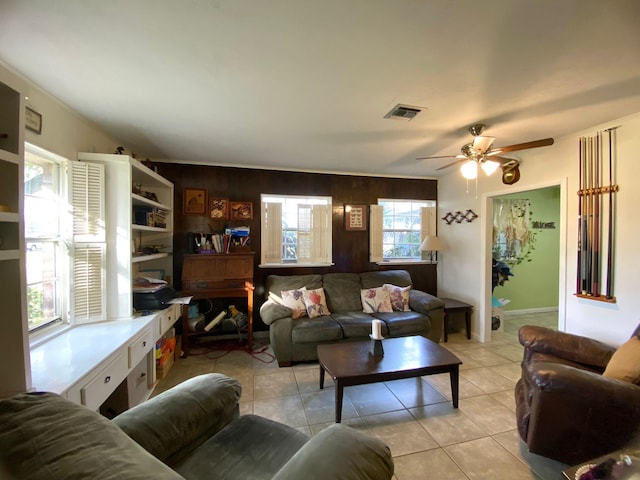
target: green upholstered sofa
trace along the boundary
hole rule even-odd
[[[340,424],[331,425],[311,438],[291,427],[254,415],[239,416],[238,402],[241,395],[241,386],[235,379],[219,374],[206,374],[191,379],[121,414],[111,421],[91,410],[51,393],[22,393],[0,402],[0,478],[17,480],[102,479],[259,479],[390,479],[393,474],[393,463],[389,449],[379,440]]]
[[[368,340],[373,319],[383,320],[382,333],[384,337],[394,337],[421,335],[439,343],[442,334],[444,302],[435,296],[412,288],[409,293],[409,311],[397,311],[386,313],[363,313],[361,290],[380,287],[387,283],[401,287],[413,286],[410,274],[404,270],[386,270],[360,273],[337,273],[302,275],[269,275],[266,281],[266,294],[271,297],[260,307],[260,314],[264,323],[270,326],[270,342],[279,365],[290,366],[293,362],[317,360],[317,344],[359,340]],[[332,314],[313,318],[305,317],[293,319],[291,309],[274,301],[273,296],[281,297],[283,291],[303,288],[310,290],[323,287],[328,309]]]

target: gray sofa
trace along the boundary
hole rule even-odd
[[[239,416],[240,385],[235,379],[219,374],[206,374],[191,379],[121,414],[111,421],[91,410],[51,393],[22,393],[0,402],[0,478],[17,480],[102,479],[242,479],[390,479],[394,473],[390,449],[379,440],[340,424],[333,424],[311,438],[291,427],[254,415]]]
[[[368,340],[373,319],[383,320],[382,333],[384,337],[394,337],[421,335],[439,343],[442,333],[444,304],[439,298],[418,290],[410,289],[409,311],[396,311],[388,313],[363,313],[361,290],[380,287],[385,284],[392,284],[401,287],[412,286],[411,274],[404,270],[387,270],[361,273],[337,273],[281,276],[269,275],[266,281],[266,293],[280,297],[282,292],[305,287],[309,290],[323,287],[328,309],[332,314],[313,318],[305,317],[292,319],[292,310],[269,298],[260,308],[260,314],[264,323],[269,325],[270,341],[279,366],[290,366],[293,362],[317,360],[317,345],[323,343],[333,343],[345,341]]]

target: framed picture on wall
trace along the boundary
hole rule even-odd
[[[207,204],[207,192],[205,189],[191,188],[184,188],[184,198],[183,213],[189,215],[205,215]]]
[[[228,219],[229,215],[229,200],[225,198],[209,198],[209,214],[211,219],[218,220],[224,220]]]
[[[345,230],[350,231],[367,231],[367,216],[366,205],[345,205]]]
[[[253,207],[252,202],[236,201],[232,201],[230,204],[230,220],[253,220]]]

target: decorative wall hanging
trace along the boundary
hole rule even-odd
[[[205,215],[207,204],[207,192],[205,189],[193,188],[184,188],[184,198],[183,213],[187,215]]]
[[[237,201],[233,201],[229,203],[230,213],[230,220],[253,220],[253,206],[252,202]]]
[[[209,198],[209,214],[211,219],[218,220],[224,220],[228,219],[229,215],[229,200],[225,198]]]
[[[519,264],[528,258],[532,251],[536,238],[535,232],[531,230],[531,204],[529,199],[495,199],[493,211],[493,243],[492,252],[495,259],[505,262],[512,266]]]
[[[366,231],[367,229],[366,205],[345,205],[345,231]]]
[[[476,219],[479,216],[469,208],[466,212],[457,211],[454,213],[449,212],[442,218],[448,226],[454,222],[459,224],[463,221],[470,223]]]
[[[580,137],[579,144],[578,236],[576,294],[579,297],[613,303],[617,302],[613,293],[616,207],[615,195],[620,189],[614,182],[616,167],[616,127],[607,129],[607,146],[605,146],[603,131],[592,137]],[[605,251],[606,253],[606,283],[604,295],[602,295],[602,264]],[[603,184],[606,175],[608,175],[608,184]],[[608,162],[604,159],[608,155]]]
[[[42,115],[29,107],[25,107],[25,127],[30,130],[40,135],[42,131]]]

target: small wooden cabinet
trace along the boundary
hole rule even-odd
[[[211,254],[184,254],[182,273],[182,296],[192,296],[196,299],[211,298],[226,298],[247,297],[248,321],[247,340],[248,348],[252,350],[253,324],[253,295],[254,287],[253,280],[254,252],[247,253]],[[183,329],[182,349],[186,357],[189,352],[189,337],[196,335],[202,335],[202,332],[190,332],[188,318],[188,305],[184,305],[182,315]]]

